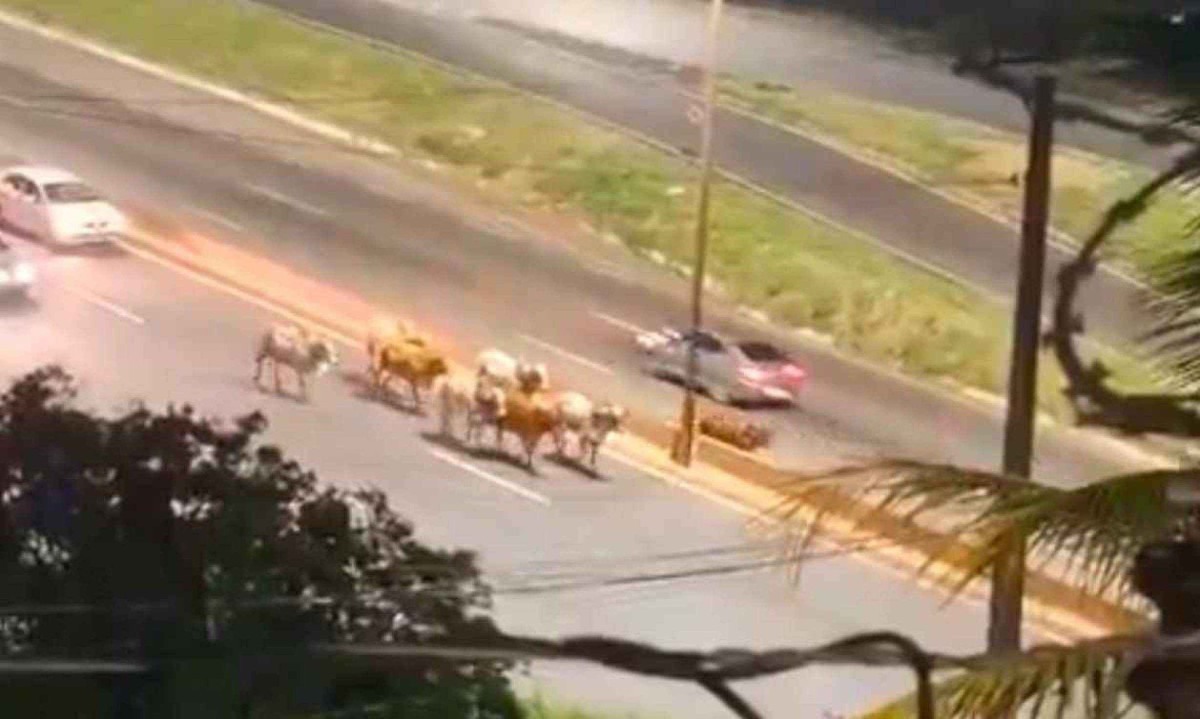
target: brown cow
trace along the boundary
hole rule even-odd
[[[402,345],[406,343],[429,344],[426,340],[418,331],[415,325],[407,320],[398,320],[394,321],[380,319],[372,323],[368,330],[366,341],[369,374],[374,377],[378,370],[379,356],[383,348],[389,345]]]
[[[504,414],[498,421],[499,435],[502,439],[504,432],[510,432],[516,435],[521,442],[524,453],[524,464],[530,470],[534,470],[533,461],[537,447],[544,436],[553,432],[557,422],[555,409],[553,405],[543,393],[518,391],[507,394]]]
[[[382,395],[389,391],[392,379],[399,378],[408,383],[411,395],[412,405],[415,410],[420,411],[423,405],[421,391],[429,389],[438,378],[448,373],[449,369],[446,359],[438,352],[422,342],[405,342],[385,345],[379,351],[377,366],[373,376],[375,390]]]

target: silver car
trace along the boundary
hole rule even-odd
[[[756,341],[735,341],[707,332],[679,332],[668,328],[659,332],[643,334],[637,338],[638,347],[647,355],[643,368],[646,372],[657,377],[681,382],[685,379],[689,346],[695,345],[698,358],[697,389],[705,392],[716,401],[727,404],[764,403],[794,404],[807,378],[807,372],[783,351],[769,343]]]
[[[19,256],[11,247],[0,239],[0,294],[7,295],[28,295],[35,281],[35,271],[32,264]]]

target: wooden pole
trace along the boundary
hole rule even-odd
[[[703,328],[703,299],[708,249],[709,214],[712,171],[713,118],[716,101],[716,70],[719,32],[724,0],[712,0],[708,20],[702,83],[703,93],[702,138],[691,291],[691,328],[694,334]],[[686,467],[691,465],[694,454],[697,430],[696,401],[698,367],[699,361],[695,342],[690,342],[687,352],[683,402],[680,414],[680,429],[672,454],[674,461]]]
[[[1049,215],[1056,78],[1048,73],[1036,78],[1029,144],[1028,171],[1026,177],[1017,293],[1002,471],[1009,477],[1030,478],[1033,457],[1036,404],[1036,385],[1040,335],[1046,238]],[[1025,565],[1025,537],[1015,536],[1009,540],[993,570],[988,646],[990,651],[1010,651],[1020,648]]]

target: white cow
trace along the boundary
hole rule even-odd
[[[282,392],[280,366],[286,366],[295,373],[301,397],[307,398],[307,378],[314,375],[321,376],[338,363],[338,358],[333,344],[324,338],[312,338],[306,329],[296,325],[275,325],[261,336],[255,359],[254,382],[259,385],[264,367],[268,363],[272,366],[275,392]]]
[[[477,379],[487,379],[503,389],[511,389],[516,387],[519,364],[516,359],[499,349],[491,348],[480,353],[476,361],[477,373]]]
[[[457,374],[444,376],[439,379],[434,391],[441,404],[441,433],[448,437],[453,436],[453,421],[455,416],[465,416],[466,424],[465,442],[470,445],[486,425],[496,428],[497,445],[499,444],[500,424],[506,409],[506,395],[502,388],[486,377],[474,380],[466,375]]]
[[[575,436],[577,444],[579,459],[595,470],[598,451],[611,432],[618,431],[627,411],[618,405],[608,402],[594,403],[586,396],[577,392],[563,392],[557,396],[554,403],[555,423],[554,437],[559,453],[565,454],[568,433]]]

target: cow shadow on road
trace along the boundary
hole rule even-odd
[[[574,472],[587,474],[588,470],[572,460],[559,457],[556,452],[542,453],[537,456],[533,468],[526,466],[517,452],[511,451],[503,445],[498,447],[490,442],[491,434],[487,435],[488,439],[487,443],[469,444],[458,435],[446,435],[436,430],[420,432],[420,437],[428,443],[471,459],[483,462],[505,465],[533,476],[544,477],[538,467],[539,462],[547,462],[570,470]],[[601,478],[588,474],[593,479]]]
[[[248,386],[254,391],[263,396],[283,400],[297,405],[304,406],[310,404],[313,394],[313,386],[309,387],[308,397],[301,395],[298,389],[293,385],[284,384],[278,392],[273,385],[273,380],[269,377],[264,381],[258,382],[251,377],[247,382]]]
[[[598,469],[591,467],[580,460],[554,450],[543,455],[544,460],[574,474],[580,475],[593,482],[610,482],[609,478],[599,473]]]
[[[378,404],[414,417],[428,417],[427,402],[418,407],[413,405],[406,386],[400,392],[393,389],[387,390],[381,390],[375,386],[366,372],[361,370],[347,370],[341,373],[341,380],[351,388],[353,397]]]
[[[525,468],[514,456],[491,443],[472,443],[468,444],[466,440],[457,434],[446,434],[438,430],[429,430],[419,433],[420,437],[427,442],[442,448],[474,459],[501,462],[523,469]]]
[[[492,444],[469,444],[462,438],[456,435],[448,435],[436,430],[428,430],[418,434],[422,439],[429,443],[472,459],[484,462],[503,464],[528,473],[530,469],[514,454]],[[537,474],[536,466],[532,474]]]

